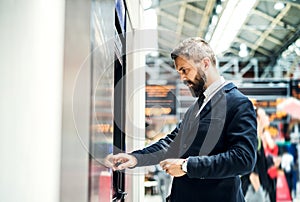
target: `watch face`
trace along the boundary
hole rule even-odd
[[[185,160],[182,165],[181,168],[184,172],[187,172],[187,160]]]

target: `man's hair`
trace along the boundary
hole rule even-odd
[[[193,60],[196,64],[200,62],[204,57],[208,57],[211,61],[214,67],[215,65],[216,67],[216,58],[214,53],[212,49],[208,43],[206,41],[199,37],[192,37],[186,39],[180,43],[177,47],[175,47],[171,53],[171,57],[174,61],[177,57],[185,57],[186,59]]]

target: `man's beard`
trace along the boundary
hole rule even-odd
[[[198,97],[205,91],[205,87],[204,86],[206,82],[206,80],[207,80],[205,75],[203,74],[198,73],[195,78],[195,81],[193,82],[189,80],[185,80],[184,83],[184,84],[188,86],[191,93],[193,97]]]

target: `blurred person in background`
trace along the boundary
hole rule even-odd
[[[188,86],[193,96],[198,98],[186,112],[183,119],[171,133],[146,148],[129,153],[121,153],[114,155],[109,155],[105,160],[105,165],[116,170],[121,170],[138,166],[143,166],[154,165],[159,163],[163,170],[173,177],[171,193],[167,200],[173,202],[194,202],[205,201],[218,202],[222,201],[231,202],[244,202],[245,200],[242,192],[240,176],[251,172],[255,164],[257,143],[256,118],[254,108],[252,102],[244,95],[240,92],[234,84],[225,80],[219,73],[216,64],[215,54],[207,42],[198,37],[186,39],[182,42],[172,51],[171,56],[174,61],[175,67],[180,76],[181,80]]]
[[[279,150],[278,146],[267,129],[270,125],[270,122],[269,117],[264,108],[258,108],[256,109],[257,115],[257,129],[258,135],[262,141],[262,145],[264,149],[264,152],[266,157],[268,170],[267,171],[268,175],[271,180],[270,186],[268,190],[270,197],[271,202],[276,202],[276,187],[278,172],[278,170],[280,166],[281,161],[281,157],[278,156],[278,150]]]
[[[245,175],[241,177],[242,181],[243,192],[245,196],[247,202],[270,202],[272,197],[272,202],[275,200],[274,196],[270,196],[275,193],[274,192],[275,187],[273,181],[269,175],[268,171],[270,163],[266,156],[262,141],[263,132],[265,127],[269,125],[269,121],[267,115],[266,117],[265,111],[261,108],[257,108],[255,109],[257,116],[257,132],[258,140],[257,155],[257,159],[255,167],[253,171],[249,174]]]
[[[293,173],[294,159],[293,155],[288,152],[286,147],[284,147],[283,150],[284,150],[282,155],[281,158],[281,164],[280,166],[281,168],[284,172],[288,185],[290,193],[291,197],[292,196],[293,184]]]

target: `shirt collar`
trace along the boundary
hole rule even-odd
[[[215,81],[209,86],[208,87],[203,93],[205,97],[206,98],[210,97],[223,83],[224,85],[225,80],[224,77],[221,76],[220,79],[219,79]]]

